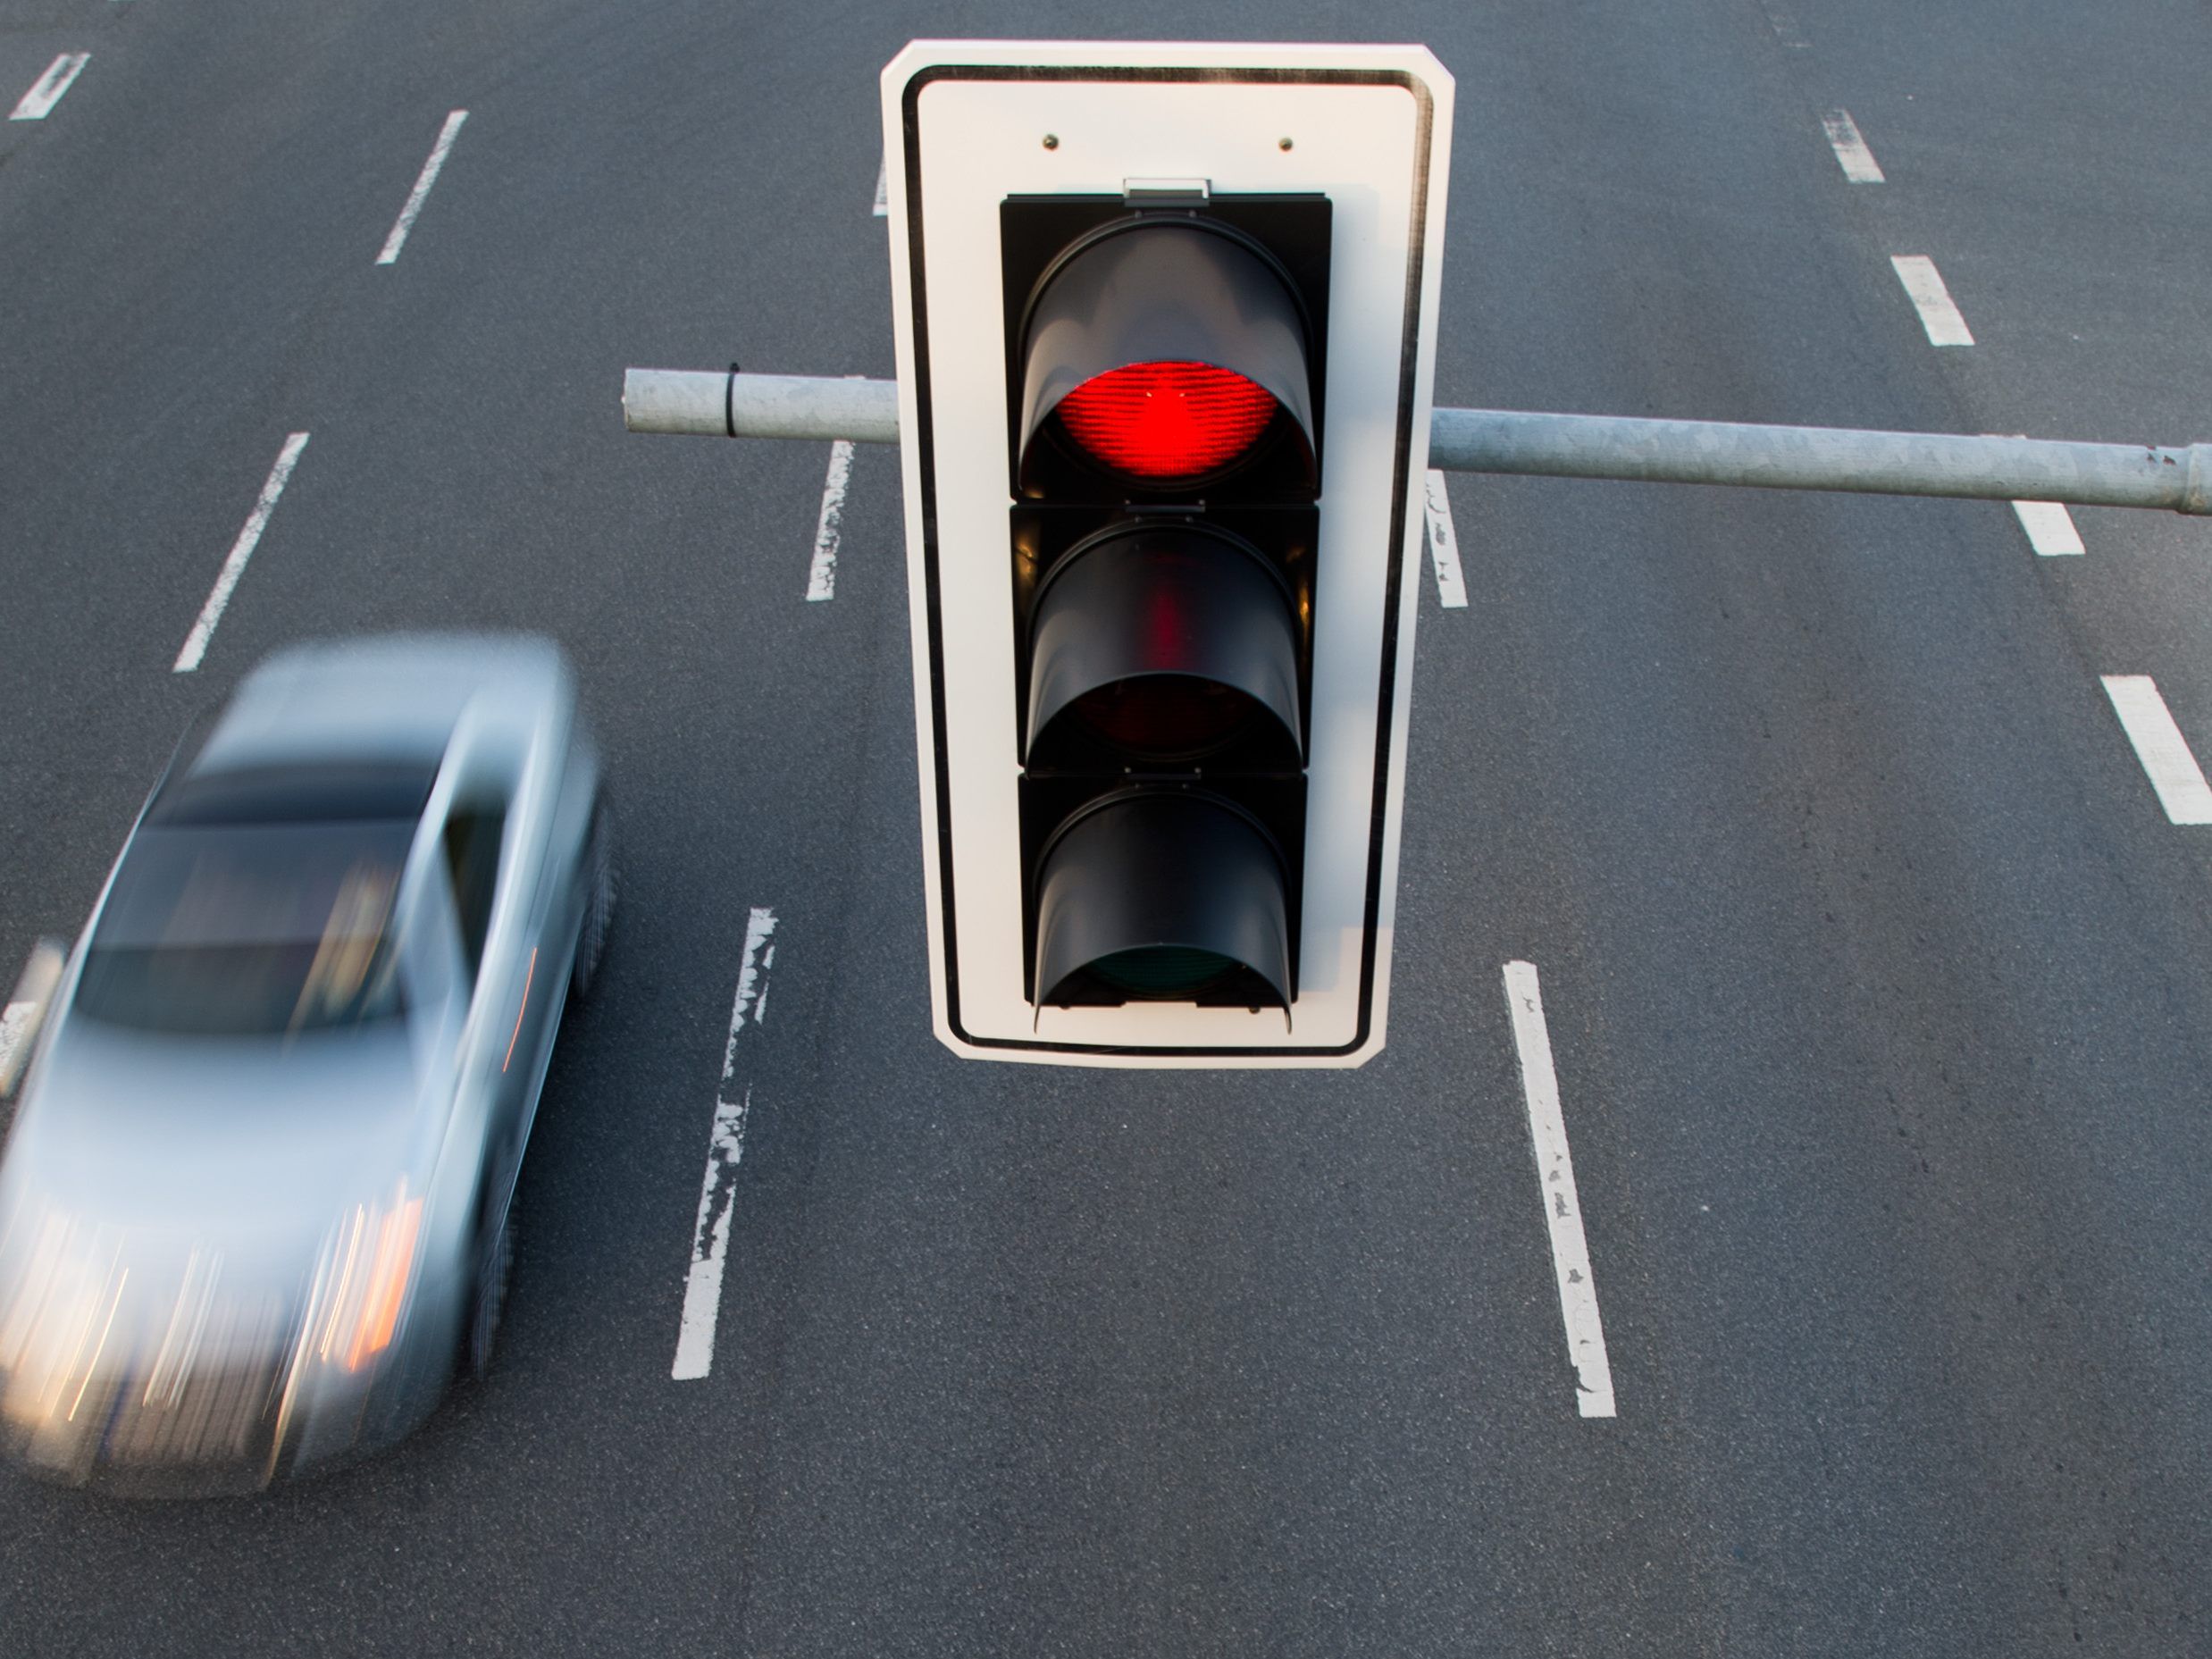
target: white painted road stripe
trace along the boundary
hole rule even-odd
[[[88,62],[89,53],[62,54],[56,58],[45,73],[20,99],[10,116],[13,121],[43,120],[53,109]]]
[[[1973,339],[1931,258],[1920,256],[1896,256],[1890,262],[1920,317],[1931,343],[1939,347],[1973,345]]]
[[[849,482],[854,447],[850,440],[838,440],[832,446],[817,524],[806,599],[811,602],[834,599],[837,555],[841,540],[842,513]]]
[[[0,1077],[5,1077],[18,1044],[22,1041],[32,1014],[38,1006],[34,1001],[9,1002],[0,1013]]]
[[[0,1010],[0,1093],[13,1089],[20,1082],[29,1058],[27,1049],[42,1010],[53,999],[67,964],[58,941],[42,940],[32,947],[4,1010]]]
[[[734,1176],[742,1159],[744,1132],[750,1102],[750,1082],[741,1090],[734,1086],[740,1034],[749,1022],[758,1026],[765,1016],[768,975],[775,954],[772,938],[777,921],[769,909],[751,909],[712,1120],[710,1141],[686,1283],[678,1342],[670,1376],[676,1380],[701,1379],[710,1373],[725,1264],[734,1204]]]
[[[448,115],[414,188],[375,262],[386,265],[394,264],[468,113],[466,110],[454,110]]]
[[[173,665],[172,673],[197,671],[215,628],[309,438],[306,432],[293,432],[288,438],[264,485],[256,506],[236,540],[196,623]]]
[[[1427,472],[1425,503],[1429,544],[1442,608],[1464,608],[1467,603],[1445,475],[1441,470],[1431,469]]]
[[[879,162],[879,174],[876,183],[872,213],[876,216],[887,216],[887,157]]]
[[[1822,118],[1825,133],[1847,179],[1853,183],[1885,183],[1884,174],[1847,110],[1831,111]]]
[[[2176,825],[2212,824],[2212,790],[2150,675],[2104,675],[2101,683],[2144,769],[2170,820]]]
[[[2014,500],[2012,506],[2036,554],[2045,557],[2078,556],[2085,554],[2085,547],[2064,502]]]
[[[2010,503],[2035,553],[2042,557],[2082,556],[2086,550],[2068,510],[2064,503],[2015,500]],[[1986,434],[2022,439],[2024,432]]]
[[[1504,979],[1517,1046],[1570,1355],[1578,1375],[1578,1405],[1581,1416],[1612,1418],[1616,1414],[1613,1391],[1536,968],[1526,961],[1506,963]]]

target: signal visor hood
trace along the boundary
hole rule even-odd
[[[1173,690],[1163,709],[1181,742],[1125,738],[1125,744],[1151,762],[1190,764],[1209,758],[1296,771],[1303,764],[1297,625],[1290,587],[1266,557],[1238,537],[1194,523],[1159,524],[1124,519],[1072,548],[1044,576],[1032,621],[1025,765],[1081,764],[1081,707],[1087,698],[1138,684]],[[1211,704],[1216,713],[1193,720],[1188,715]]]
[[[1292,942],[1281,851],[1251,816],[1208,791],[1135,791],[1105,796],[1063,824],[1042,855],[1033,986],[1036,1004],[1118,1004],[1135,1000],[1288,1009],[1292,997]]]

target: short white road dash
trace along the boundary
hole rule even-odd
[[[1964,319],[1949,294],[1932,260],[1923,256],[1895,256],[1890,262],[1919,315],[1931,343],[1938,347],[1969,346],[1975,342]]]
[[[1615,1417],[1615,1399],[1536,968],[1526,961],[1512,961],[1504,966],[1504,986],[1518,1052],[1571,1360],[1578,1375],[1578,1407],[1583,1418]]]
[[[2080,556],[2085,553],[2084,544],[2065,505],[2058,502],[2015,500],[2011,504],[2036,554],[2044,557]]]
[[[1463,609],[1467,603],[1445,473],[1439,469],[1427,471],[1425,502],[1428,539],[1441,607]]]
[[[174,674],[197,670],[214,632],[310,436],[306,432],[289,434],[264,485],[256,506],[238,536],[197,619],[172,666]]]
[[[887,158],[879,162],[879,172],[876,183],[873,205],[874,216],[887,216]]]
[[[1886,178],[1848,112],[1839,109],[1822,117],[1826,136],[1848,180],[1856,183],[1883,183]]]
[[[466,110],[451,111],[375,263],[382,266],[395,264],[411,229],[443,166],[461,127],[469,115]]]
[[[811,601],[827,601],[834,597],[836,565],[841,540],[842,514],[850,478],[854,449],[852,441],[841,439],[832,443],[805,599]]]
[[[12,113],[11,121],[45,120],[88,62],[89,53],[63,54],[57,57],[42,76],[21,98]]]
[[[0,1093],[13,1089],[21,1079],[21,1069],[29,1061],[28,1045],[32,1042],[42,1011],[54,995],[66,965],[59,940],[43,940],[33,947],[15,984],[13,993],[0,1010]]]
[[[2016,500],[2010,503],[2036,554],[2042,557],[2082,556],[2086,549],[2065,503]],[[2015,432],[1987,435],[2024,439],[2025,434]]]
[[[774,961],[775,917],[770,909],[755,907],[750,911],[710,1132],[710,1141],[686,1281],[678,1342],[671,1372],[673,1380],[701,1379],[710,1374],[725,1265],[734,1205],[734,1176],[741,1161],[751,1085],[737,1085],[740,1035],[749,1025],[758,1026],[764,1018],[769,971]]]
[[[2212,790],[2150,675],[2105,675],[2100,678],[2112,705],[2171,822],[2179,825],[2212,824]]]
[[[17,1047],[22,1041],[38,1005],[31,1001],[10,1001],[0,1013],[0,1077],[7,1074]]]

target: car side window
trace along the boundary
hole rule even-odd
[[[472,982],[480,969],[499,870],[501,842],[507,811],[505,800],[479,796],[454,802],[442,838],[459,926],[464,963]]]

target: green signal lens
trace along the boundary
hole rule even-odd
[[[1090,970],[1098,979],[1134,1001],[1189,1001],[1239,972],[1239,965],[1221,954],[1191,947],[1165,945],[1119,951],[1094,962]]]

